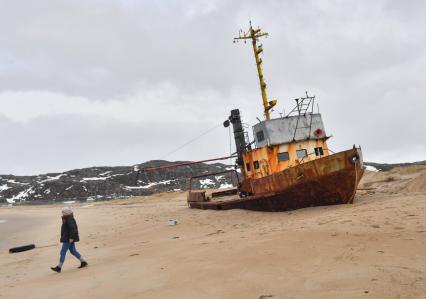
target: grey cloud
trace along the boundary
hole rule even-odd
[[[127,164],[158,157],[163,149],[173,148],[212,125],[223,120],[231,108],[241,107],[246,122],[253,124],[261,113],[260,95],[252,51],[249,44],[233,44],[232,40],[240,28],[247,29],[249,17],[271,35],[264,41],[264,67],[269,97],[279,99],[277,111],[290,111],[293,98],[303,95],[305,90],[317,96],[327,129],[335,136],[329,143],[336,150],[343,150],[355,143],[363,145],[366,159],[381,162],[399,162],[425,159],[426,145],[422,138],[426,123],[420,113],[426,110],[424,72],[426,68],[425,1],[375,1],[89,1],[2,1],[0,11],[0,92],[46,91],[67,96],[78,96],[93,101],[117,100],[125,102],[144,94],[143,103],[153,100],[145,95],[147,90],[162,89],[165,83],[174,86],[176,94],[165,94],[162,104],[165,110],[176,109],[176,114],[162,114],[161,109],[155,110],[158,121],[155,126],[144,121],[142,111],[140,120],[131,122],[111,120],[111,115],[98,115],[99,119],[78,114],[62,116],[57,114],[45,116],[26,124],[2,120],[2,132],[10,147],[1,149],[4,163],[6,171],[27,172],[48,171],[100,164]],[[227,133],[219,130],[212,140],[220,140],[220,150],[215,152],[207,140],[170,157],[178,159],[197,159],[227,151]],[[41,160],[37,158],[46,155],[53,159],[53,150],[65,153],[67,157],[73,153],[69,148],[79,149],[71,159]],[[31,147],[32,151],[22,158],[20,150]],[[90,147],[84,145],[97,136],[97,143]],[[109,143],[111,139],[117,140],[121,147]],[[9,103],[2,97],[3,106]],[[47,142],[53,138],[61,142]]]
[[[184,122],[177,121],[172,124],[159,122],[139,123],[130,123],[99,117],[82,117],[70,115],[59,115],[61,116],[39,118],[26,123],[15,123],[5,118],[0,118],[0,128],[3,142],[0,151],[1,164],[0,173],[5,174],[10,173],[22,175],[62,171],[77,168],[95,166],[130,165],[153,159],[159,159],[172,152],[181,144],[200,134],[200,128]],[[229,151],[228,143],[228,131],[222,128],[217,128],[208,135],[197,140],[190,145],[193,147],[184,148],[164,158],[177,159],[181,156],[193,159],[201,159],[219,156]],[[200,122],[199,127],[209,128],[215,125],[208,122]],[[213,147],[210,138],[216,140]],[[177,139],[181,143],[176,143]]]

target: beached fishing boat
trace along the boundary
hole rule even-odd
[[[247,32],[240,31],[240,35],[233,41],[251,41],[256,62],[263,105],[264,119],[253,126],[253,143],[248,138],[248,133],[244,129],[238,109],[232,110],[230,116],[224,123],[226,127],[232,124],[236,148],[236,165],[240,173],[234,175],[240,180],[237,188],[215,192],[208,194],[206,190],[193,190],[193,182],[212,175],[220,175],[224,173],[206,174],[193,177],[189,185],[188,204],[190,208],[224,210],[234,208],[264,211],[281,211],[314,206],[352,203],[356,192],[357,186],[364,172],[361,148],[355,146],[345,151],[334,153],[328,148],[327,141],[330,137],[326,132],[320,112],[315,112],[316,98],[307,94],[303,97],[296,99],[296,105],[289,113],[278,118],[271,119],[270,113],[278,100],[268,100],[262,68],[262,60],[258,55],[263,51],[262,46],[257,44],[260,38],[268,35],[259,29],[254,29],[251,24]]]

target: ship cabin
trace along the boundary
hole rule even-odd
[[[328,138],[326,134],[320,113],[306,113],[262,121],[253,126],[253,132],[255,147],[242,153],[242,166],[245,178],[261,178],[297,165],[329,155],[329,151],[326,141]]]

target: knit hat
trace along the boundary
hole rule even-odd
[[[65,215],[71,215],[73,212],[71,208],[69,207],[65,207],[62,209],[62,213]]]

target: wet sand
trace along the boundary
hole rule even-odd
[[[46,219],[41,215],[32,214],[25,209],[25,212],[19,213],[14,212],[12,213],[7,212],[7,208],[0,208],[0,252],[7,250],[11,247],[20,245],[20,240],[24,240],[28,239],[27,236],[30,236],[32,231],[34,227],[39,227],[46,223]]]
[[[0,298],[398,298],[426,298],[426,167],[383,173],[368,173],[363,180],[353,205],[344,205],[308,208],[290,212],[268,213],[239,210],[223,211],[192,210],[187,208],[185,193],[162,194],[146,198],[87,205],[74,206],[82,240],[76,245],[91,265],[86,269],[77,269],[78,263],[72,255],[68,256],[61,274],[52,273],[49,268],[57,263],[59,247],[48,247],[11,255],[2,249],[0,253]],[[53,244],[58,241],[60,225],[59,208],[55,206],[0,208],[0,219],[32,216],[38,222],[24,232],[15,228],[13,243]],[[179,223],[173,227],[167,225],[169,219],[176,219]]]

